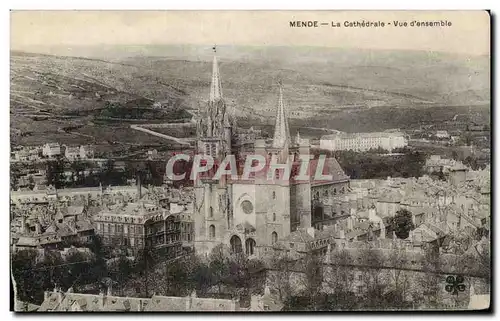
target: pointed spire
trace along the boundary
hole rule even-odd
[[[290,142],[290,136],[287,117],[283,101],[283,91],[282,84],[281,80],[278,82],[279,86],[279,97],[277,113],[276,118],[275,128],[272,146],[274,148],[282,148]]]
[[[214,54],[213,63],[212,80],[211,78],[210,96],[209,101],[211,102],[215,102],[222,99],[223,98],[222,93],[222,88],[220,76],[218,67],[217,58],[215,54],[216,52],[216,46],[214,46],[213,48]]]
[[[295,138],[295,143],[299,145],[301,144],[301,140],[300,133],[301,132],[297,131],[296,140]]]

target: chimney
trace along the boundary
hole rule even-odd
[[[110,281],[110,283],[108,287],[107,288],[107,296],[112,296],[112,281]]]
[[[308,227],[306,230],[309,235],[313,238],[315,237],[315,231],[314,227]]]
[[[62,302],[64,295],[63,297],[63,292],[59,290],[58,289],[57,296],[58,302],[59,304]]]
[[[39,222],[36,222],[35,225],[35,231],[37,235],[41,234],[41,226]]]
[[[25,216],[21,216],[21,231],[20,231],[22,235],[26,234],[26,218]]]
[[[325,261],[326,263],[330,263],[331,261],[331,246],[329,243],[327,246],[327,251]]]
[[[103,289],[101,289],[99,295],[99,304],[102,308],[104,305],[105,293]]]
[[[139,173],[137,176],[137,193],[139,200],[142,199],[142,192],[141,181],[141,177]]]
[[[235,311],[239,310],[239,300],[235,298],[232,298],[231,303],[231,311]]]
[[[348,230],[352,230],[353,228],[353,219],[352,217],[348,217],[347,220],[347,228]]]
[[[44,301],[47,301],[49,299],[50,293],[49,291],[44,291]]]
[[[261,298],[261,296],[257,295],[251,295],[250,310],[253,311],[259,311],[259,305]]]
[[[271,295],[269,286],[267,284],[264,289],[264,296],[269,296]]]
[[[371,207],[371,209],[370,207],[368,211],[369,215],[369,219],[370,221],[374,221],[376,220],[375,218],[376,214],[375,212],[375,208]]]

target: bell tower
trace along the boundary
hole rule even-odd
[[[231,185],[226,183],[225,177],[218,179],[212,178],[217,166],[223,161],[226,156],[231,154],[231,142],[233,133],[232,122],[232,117],[229,113],[222,92],[222,84],[216,54],[216,48],[214,45],[213,50],[214,54],[212,66],[212,74],[208,101],[205,108],[200,108],[197,121],[196,154],[211,156],[214,161],[213,173],[207,177],[198,179],[194,181],[195,193],[194,208],[195,230],[195,251],[199,254],[209,254],[214,247],[223,242],[225,236],[232,223],[231,192]]]

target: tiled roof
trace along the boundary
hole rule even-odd
[[[177,297],[155,296],[149,299],[143,298],[123,297],[100,295],[73,293],[49,292],[47,298],[42,304],[39,311],[69,311],[75,305],[83,311],[119,311],[123,312],[128,311],[134,312],[135,311],[233,311],[237,308],[239,304],[235,304],[232,300],[207,298],[187,297]]]
[[[291,233],[285,238],[284,237],[284,241],[298,243],[306,243],[312,241],[314,241],[314,238],[306,231],[302,229],[297,230]]]

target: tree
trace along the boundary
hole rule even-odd
[[[281,302],[286,302],[292,295],[292,291],[290,283],[290,271],[291,259],[286,252],[282,251],[276,250],[276,254],[272,256],[271,260],[269,264],[270,268],[267,272],[267,278],[269,279],[270,283],[278,293]]]
[[[434,272],[440,271],[440,259],[439,250],[431,246],[424,249],[424,259],[422,263],[422,268],[423,272],[418,280],[418,282],[422,291],[420,298],[416,301],[420,301],[428,308],[433,307],[437,307],[440,292],[442,291],[441,284],[442,281],[439,275]]]
[[[310,295],[313,305],[316,305],[316,300],[322,288],[323,276],[323,263],[320,256],[308,253],[305,259],[304,264],[306,280],[306,292]]]
[[[124,288],[124,284],[129,277],[132,273],[133,269],[132,265],[129,259],[125,255],[120,255],[109,267],[109,275],[113,281],[120,285],[119,294],[123,296]]]
[[[409,236],[409,232],[415,228],[412,219],[412,213],[405,209],[401,209],[396,212],[396,215],[392,218],[392,222],[391,224],[396,235],[400,239],[407,239]]]
[[[384,279],[384,274],[382,268],[384,264],[384,257],[380,250],[372,248],[365,248],[360,251],[360,257],[361,287],[364,291],[363,295],[365,302],[365,307],[380,309],[382,302],[383,294],[387,284]]]
[[[36,302],[43,298],[43,280],[38,277],[35,263],[37,254],[35,250],[23,250],[13,253],[11,263],[12,275],[14,282],[16,297],[17,300],[29,302]]]
[[[228,251],[223,244],[220,244],[215,247],[210,254],[209,259],[209,267],[212,278],[212,282],[218,285],[219,295],[221,292],[221,286],[223,282],[228,276],[230,272],[229,267],[228,255]]]
[[[393,291],[391,291],[391,301],[394,307],[401,307],[404,305],[405,301],[406,290],[408,285],[409,276],[407,272],[403,269],[408,265],[409,261],[406,251],[402,246],[398,248],[392,249],[388,257],[388,263],[391,268],[390,275],[393,281],[394,287]]]
[[[60,188],[64,187],[64,182],[65,176],[64,178],[65,164],[64,159],[60,158],[59,158],[55,160],[51,160],[47,162],[47,168],[46,172],[47,180],[47,185],[51,185],[55,187],[56,188]]]
[[[348,251],[344,249],[332,252],[331,264],[326,267],[325,276],[325,283],[333,293],[328,297],[325,308],[327,310],[351,310],[355,308],[356,304],[355,295],[353,291],[353,285],[354,273],[352,266],[354,260]]]

